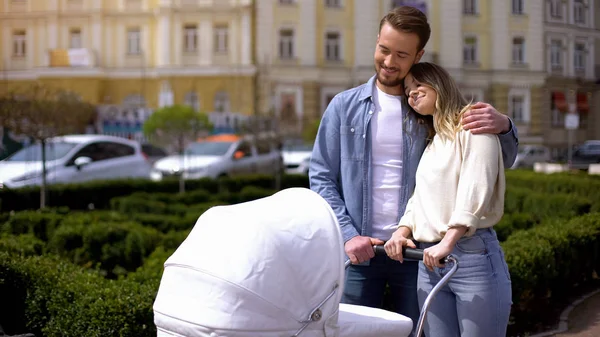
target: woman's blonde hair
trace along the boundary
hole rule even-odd
[[[433,125],[430,125],[430,135],[439,134],[442,139],[447,140],[453,140],[457,132],[462,129],[461,120],[463,114],[471,108],[471,104],[468,103],[460,91],[457,84],[445,69],[435,64],[426,62],[415,63],[411,68],[410,73],[416,81],[423,85],[429,86],[435,90],[437,94],[435,105],[436,112],[433,116]]]

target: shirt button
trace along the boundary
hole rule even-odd
[[[363,133],[362,138],[366,138],[366,135],[364,134]]]
[[[353,128],[351,128],[350,131],[353,132],[356,130]]]
[[[372,116],[373,112],[372,109],[371,111],[370,109],[369,114],[371,114]]]

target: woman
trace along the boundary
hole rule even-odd
[[[430,291],[447,271],[438,261],[451,253],[459,260],[459,270],[432,302],[424,325],[425,335],[438,337],[449,336],[505,336],[509,318],[511,302],[511,282],[504,256],[493,227],[502,218],[504,205],[505,179],[500,143],[496,135],[488,134],[474,135],[461,128],[461,116],[471,108],[450,76],[442,67],[429,63],[416,63],[404,80],[404,87],[409,105],[429,123],[432,137],[421,159],[417,170],[416,187],[397,229],[385,246],[386,252],[391,258],[402,262],[402,245],[416,248],[413,239],[424,249],[424,259],[419,268],[418,285],[418,295],[421,308]]]

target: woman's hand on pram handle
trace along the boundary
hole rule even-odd
[[[373,258],[375,254],[372,247],[376,245],[383,245],[384,241],[370,237],[362,236],[356,236],[346,242],[344,247],[346,254],[349,258],[352,264],[359,264],[369,260],[369,259]]]
[[[402,247],[402,254],[404,258],[412,260],[416,260],[423,261],[424,259],[424,249],[419,249],[407,247]],[[387,254],[384,246],[376,245],[372,247],[376,255],[380,255]],[[441,264],[445,263],[448,259],[446,257],[439,260]]]
[[[403,254],[405,248],[417,248],[413,241],[409,239],[411,232],[409,228],[402,226],[397,229],[392,235],[390,239],[384,244],[384,248],[386,253],[391,259],[396,260],[402,263],[403,261]]]

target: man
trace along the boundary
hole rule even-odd
[[[412,66],[419,61],[430,36],[430,27],[424,14],[413,7],[403,6],[390,11],[381,21],[375,48],[374,61],[376,73],[367,83],[336,95],[325,111],[317,134],[310,162],[309,177],[311,188],[327,200],[338,218],[345,243],[345,252],[352,263],[347,272],[342,302],[375,307],[382,307],[385,287],[389,285],[394,310],[412,319],[415,327],[419,316],[417,293],[417,261],[396,262],[385,256],[374,256],[372,245],[380,245],[390,238],[404,212],[406,204],[414,189],[416,169],[427,142],[427,128],[410,113],[403,97],[402,81]],[[517,133],[510,119],[485,103],[476,103],[473,109],[463,117],[463,127],[474,133],[489,133],[498,134],[502,144],[505,167],[510,167],[515,160],[518,144]]]

